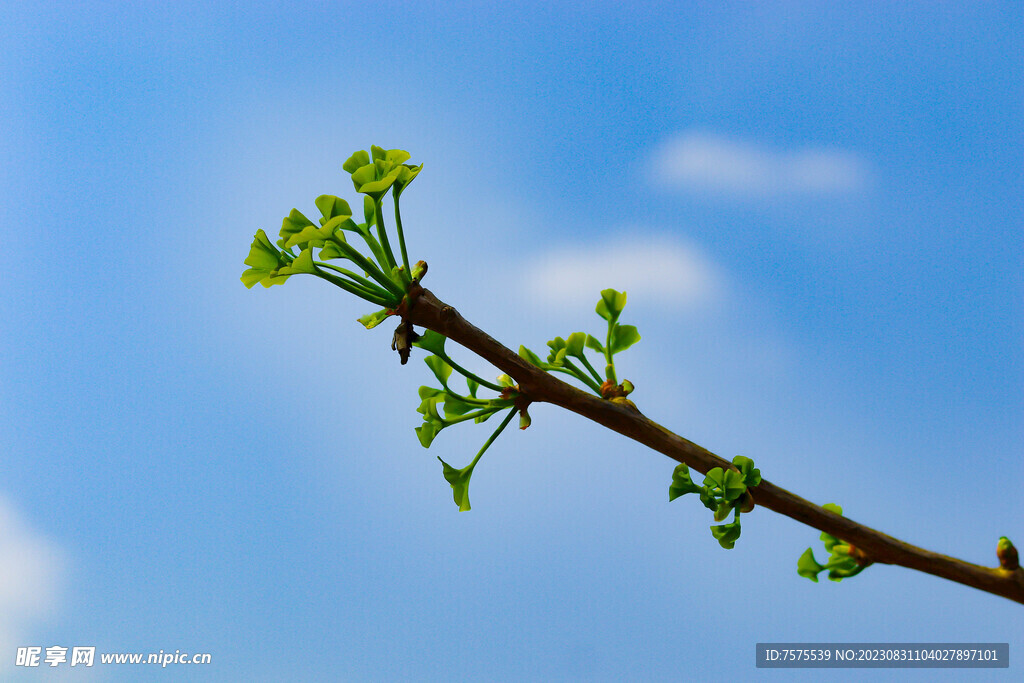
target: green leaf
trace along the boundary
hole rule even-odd
[[[551,350],[547,359],[548,363],[556,367],[560,367],[564,364],[564,360],[566,355],[566,343],[564,339],[560,337],[556,337],[548,341],[547,345]]]
[[[284,268],[280,269],[282,273],[293,274],[300,273],[315,274],[316,272],[312,257],[312,248],[305,248],[290,264]]]
[[[415,428],[419,441],[424,448],[429,448],[433,440],[443,427],[431,422],[425,422],[420,426]]]
[[[544,369],[546,365],[534,352],[522,345],[519,348],[518,355],[525,360],[538,367]]]
[[[476,407],[466,403],[455,396],[451,394],[446,394],[444,401],[444,410],[446,418],[456,417],[464,415],[472,410]]]
[[[459,511],[467,511],[471,509],[468,493],[468,489],[473,469],[475,465],[472,464],[462,469],[455,469],[438,457],[443,466],[443,473],[445,478],[452,487],[454,501],[459,507]]]
[[[703,487],[696,485],[692,480],[690,475],[688,466],[684,464],[680,464],[675,467],[673,473],[672,482],[669,488],[669,498],[670,502],[683,495],[690,493],[702,493]]]
[[[700,499],[703,505],[708,509],[714,512],[718,509],[719,500],[714,493],[712,487],[704,486],[700,490]]]
[[[349,218],[353,215],[351,209],[347,201],[336,196],[330,195],[321,195],[315,200],[315,204],[322,214],[320,224],[325,226],[331,219],[340,218]]]
[[[287,263],[281,257],[279,250],[272,244],[266,234],[263,230],[259,230],[254,237],[249,254],[243,263],[253,268],[268,271],[275,269]]]
[[[610,340],[610,345],[611,353],[615,354],[625,350],[642,339],[634,325],[623,325],[615,324],[612,329]]]
[[[797,574],[809,579],[816,583],[818,582],[818,574],[826,568],[819,564],[815,559],[812,548],[807,548],[798,560]]]
[[[736,542],[741,534],[741,530],[739,520],[731,523],[722,525],[712,525],[710,528],[713,535],[718,541],[722,548],[727,549],[733,549]]]
[[[839,515],[841,516],[843,515],[843,511],[842,507],[836,504],[829,503],[822,505],[823,509],[824,509]]]
[[[445,356],[444,345],[447,338],[443,335],[432,330],[427,329],[413,344],[413,345],[437,355]]]
[[[722,498],[727,501],[734,501],[742,495],[746,490],[742,474],[732,469],[724,470],[720,466],[712,469],[708,472],[704,481],[705,486],[714,486],[720,489]]]
[[[833,565],[831,561],[828,566],[829,570],[829,579],[837,582],[841,581],[845,578],[849,578],[855,576],[868,567],[865,565],[859,565],[851,558],[847,558],[844,562]]]
[[[420,386],[418,390],[418,394],[421,399],[426,399],[442,395],[446,392],[442,390],[427,386]]]
[[[826,551],[834,554],[837,547],[845,545],[842,540],[826,532],[822,532],[819,538],[823,541],[824,545]]]
[[[376,206],[374,200],[368,196],[364,196],[364,217],[366,230],[364,234],[369,234],[369,227],[375,224],[375,220]]]
[[[762,480],[760,470],[754,467],[754,460],[743,456],[735,456],[732,461],[742,473],[744,484],[748,487],[754,487],[759,485]]]
[[[566,353],[571,356],[578,357],[582,356],[584,347],[586,340],[586,334],[582,332],[576,332],[569,335],[565,342]]]
[[[466,382],[470,396],[476,399],[478,389],[480,385],[477,381],[470,377],[466,377]]]
[[[397,149],[390,150],[387,150],[384,154],[384,160],[391,166],[397,166],[405,163],[411,156],[408,151]]]
[[[515,384],[513,380],[508,374],[502,374],[497,377],[497,381],[500,386],[510,388],[514,388]]]
[[[590,348],[600,354],[604,354],[604,347],[598,339],[588,334],[585,343],[588,348]]]
[[[447,421],[442,418],[438,406],[443,403],[444,397],[444,391],[440,395],[424,398],[417,407],[416,411],[422,414],[424,421],[430,422],[436,424],[439,430],[447,425]]]
[[[618,292],[613,289],[606,289],[601,292],[601,300],[597,303],[596,310],[597,314],[611,323],[616,322],[626,303],[626,292]]]
[[[375,327],[385,320],[389,316],[388,309],[382,309],[373,313],[362,316],[357,320],[367,329],[371,329]]]
[[[422,169],[423,165],[413,166],[404,163],[401,167],[398,167],[398,173],[393,185],[393,192],[396,196],[400,196],[405,189],[419,173]]]
[[[285,245],[286,249],[297,245],[300,249],[304,249],[308,246],[321,247],[332,237],[333,231],[326,228],[320,228],[311,224],[298,232],[293,234],[286,240]]]
[[[392,168],[385,160],[377,160],[373,163],[368,164],[356,169],[351,174],[352,181],[356,191],[378,200],[387,192],[399,174],[398,169]]]
[[[442,385],[447,389],[447,381],[452,373],[452,367],[440,357],[432,354],[424,359],[425,362]]]
[[[333,242],[326,242],[319,254],[319,259],[323,261],[339,258],[345,258],[346,256],[341,250],[338,245]]]
[[[259,230],[255,236],[248,255],[244,263],[252,267],[242,273],[241,280],[246,287],[250,288],[259,283],[268,288],[275,284],[282,284],[289,278],[290,272],[280,272],[289,265],[290,261],[269,239],[263,230]]]
[[[287,242],[291,236],[300,232],[305,228],[309,226],[313,226],[313,223],[298,210],[293,208],[288,216],[283,219],[279,236]]]
[[[717,509],[714,512],[714,520],[718,522],[722,521],[728,517],[729,513],[733,510],[733,506],[728,501],[723,500],[719,502]]]
[[[343,168],[346,172],[351,173],[361,167],[370,163],[370,158],[368,153],[364,150],[358,150],[343,164]]]

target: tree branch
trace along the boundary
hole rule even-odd
[[[552,403],[581,415],[705,474],[714,467],[731,468],[732,464],[700,446],[672,432],[644,416],[630,403],[603,399],[586,393],[560,380],[530,363],[467,321],[453,308],[443,303],[428,290],[416,288],[409,298],[415,302],[403,315],[407,321],[440,333],[474,352],[515,379],[523,393],[532,401]],[[1024,604],[1024,569],[991,568],[969,563],[914,546],[827,510],[763,479],[760,485],[751,489],[755,503],[832,535],[854,546],[872,562],[897,565],[931,574]]]

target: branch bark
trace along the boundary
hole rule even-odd
[[[516,380],[522,392],[535,402],[548,402],[579,414],[705,474],[714,467],[731,468],[731,463],[702,447],[678,435],[649,419],[630,404],[602,399],[579,390],[528,362],[462,317],[455,309],[439,300],[429,290],[421,289],[403,316],[407,321],[442,334],[477,354]],[[763,479],[762,484],[750,490],[757,504],[848,542],[864,553],[871,562],[901,566],[944,578],[1024,604],[1024,568],[984,567],[917,547],[827,510]]]

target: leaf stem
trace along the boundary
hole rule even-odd
[[[574,376],[583,382],[600,396],[600,386],[592,380],[581,370],[566,358],[563,361],[564,366],[569,369],[559,368],[556,367],[551,369],[563,371]]]
[[[397,301],[387,299],[361,287],[354,283],[326,272],[317,269],[316,275],[360,298],[386,308],[392,308],[397,305]]]
[[[469,466],[470,467],[474,467],[483,454],[509,423],[517,411],[518,409],[514,408],[509,411],[505,418],[483,445]]]
[[[439,357],[455,370],[465,377],[473,380],[480,385],[488,388],[496,392],[501,393],[504,389],[504,387],[483,379],[454,362],[450,357],[443,353],[439,353],[436,351],[431,351],[435,355]]]
[[[576,356],[584,365],[591,374],[595,380],[599,383],[603,381],[600,375],[596,371],[590,363],[585,356],[585,354],[581,352],[580,356]]]
[[[506,406],[498,406],[496,407],[488,408],[464,414],[450,419],[446,417],[441,420],[445,423],[445,427],[467,421],[476,419],[481,417],[490,416]]]
[[[614,368],[613,353],[611,347],[612,334],[615,323],[614,320],[609,320],[605,346],[606,372],[607,379],[613,384],[618,384]]]
[[[386,289],[397,297],[398,302],[405,296],[405,292],[389,277],[384,274],[381,270],[346,241],[334,240],[340,251]],[[369,241],[372,240],[372,236],[364,235]]]
[[[387,267],[389,271],[397,266],[396,261],[388,240],[384,223],[382,209],[382,202],[379,200],[375,200],[375,207],[378,239],[382,247],[387,259]]]
[[[394,209],[396,221],[397,231],[402,259],[403,264],[407,273],[411,274],[410,264],[407,252],[399,206],[399,194],[392,191],[394,203]]]
[[[314,261],[315,265],[335,271],[350,278],[360,285],[369,290],[377,293],[381,296],[390,297],[391,293],[373,282],[346,269],[327,263],[318,261]]]

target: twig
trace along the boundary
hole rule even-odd
[[[474,352],[516,380],[521,390],[531,401],[551,403],[579,414],[705,474],[714,467],[731,468],[731,463],[647,418],[630,403],[602,399],[583,392],[533,365],[467,321],[453,308],[440,301],[428,290],[422,290],[405,316],[408,321],[444,335]],[[751,490],[757,504],[832,535],[853,545],[871,562],[897,565],[931,574],[1024,604],[1024,569],[991,568],[969,563],[914,546],[827,510],[763,479],[760,485]]]

